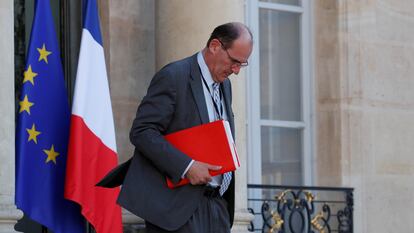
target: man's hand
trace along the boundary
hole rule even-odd
[[[206,184],[212,180],[212,178],[209,173],[209,170],[220,170],[222,166],[217,166],[197,161],[194,161],[194,162],[189,169],[185,175],[189,180],[192,185],[197,185]]]

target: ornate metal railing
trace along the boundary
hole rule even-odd
[[[344,233],[353,233],[353,188],[322,187],[300,186],[255,185],[250,183],[248,186],[248,209],[255,217],[251,223],[248,230],[252,232],[273,233],[329,233],[333,232]]]

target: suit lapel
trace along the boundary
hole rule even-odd
[[[208,112],[204,95],[203,87],[202,86],[201,75],[197,60],[197,54],[196,54],[192,56],[191,63],[191,75],[190,84],[194,99],[196,103],[202,123],[204,124],[209,122]]]
[[[202,124],[210,123],[209,122],[208,112],[204,95],[203,85],[201,79],[201,75],[199,67],[197,60],[197,53],[191,57],[191,73],[190,84],[193,96],[197,106],[199,113]],[[231,108],[231,93],[230,80],[227,80],[221,84],[221,89],[223,93],[224,101],[230,127],[232,131],[233,137],[235,137],[234,132],[234,117],[233,112]]]

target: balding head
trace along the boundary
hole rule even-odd
[[[238,74],[241,68],[248,65],[248,59],[252,51],[253,45],[253,38],[251,32],[243,23],[233,22],[221,25],[215,28],[210,37],[205,48],[202,51],[204,58],[214,81],[219,83],[223,82],[232,74]]]
[[[211,34],[210,37],[207,42],[206,47],[209,47],[210,43],[213,39],[217,39],[222,43],[224,48],[228,49],[228,48],[232,47],[234,41],[237,39],[249,40],[252,44],[253,42],[253,37],[251,32],[247,26],[239,22],[230,22],[216,27]]]

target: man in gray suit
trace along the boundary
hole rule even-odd
[[[234,117],[231,105],[231,84],[227,77],[233,73],[237,75],[242,67],[247,66],[247,61],[252,51],[253,41],[252,34],[246,26],[240,23],[228,23],[216,27],[212,33],[205,48],[197,54],[179,61],[174,62],[162,68],[153,78],[147,92],[138,109],[130,134],[130,140],[136,148],[123,182],[123,186],[117,202],[126,209],[143,218],[146,222],[147,232],[201,232],[228,233],[233,223],[234,213],[234,173],[211,177],[208,170],[219,170],[218,166],[195,161],[175,148],[164,139],[164,135],[188,128],[220,119],[228,120],[234,136]],[[166,184],[166,175],[175,183],[185,177],[189,179],[191,184],[170,190]]]

